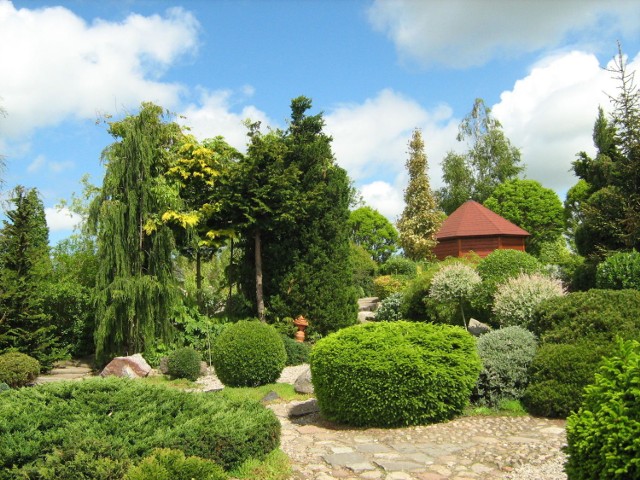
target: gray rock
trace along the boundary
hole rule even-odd
[[[491,327],[473,318],[469,320],[468,327],[468,331],[474,335],[474,336],[478,336],[482,335],[491,331]]]
[[[266,403],[281,399],[281,397],[275,392],[273,391],[269,391],[261,400],[262,403]]]
[[[123,357],[116,357],[106,366],[100,374],[101,377],[112,376],[131,378],[140,378],[148,376],[152,369],[140,353],[135,355]]]
[[[319,408],[316,399],[311,399],[306,401],[295,403],[291,406],[288,413],[289,417],[299,417],[308,415],[319,412]]]
[[[168,358],[169,357],[165,356],[160,359],[158,367],[158,371],[162,374],[167,375],[168,373]]]
[[[294,384],[294,389],[297,393],[308,394],[314,393],[314,389],[313,385],[311,381],[311,374],[310,369],[308,366],[297,378]]]

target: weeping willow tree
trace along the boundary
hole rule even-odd
[[[95,336],[97,361],[102,364],[117,355],[138,353],[153,348],[157,341],[170,341],[172,334],[171,319],[181,301],[173,274],[174,237],[169,227],[157,219],[162,213],[175,207],[178,192],[167,181],[165,174],[175,153],[175,146],[183,135],[177,123],[169,122],[161,107],[144,102],[137,115],[130,115],[120,121],[110,123],[108,131],[117,140],[103,151],[102,159],[107,167],[101,191],[91,205],[89,223],[97,236],[99,265],[96,282],[96,327]]]

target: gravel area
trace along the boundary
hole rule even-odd
[[[216,376],[213,367],[210,367],[208,375],[199,378],[196,383],[202,387],[198,388],[203,391],[216,390],[224,388],[224,386]],[[300,374],[309,367],[308,364],[304,364],[295,366],[285,367],[280,377],[278,378],[277,383],[288,383],[293,384]]]

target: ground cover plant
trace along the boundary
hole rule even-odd
[[[579,410],[567,419],[567,450],[568,458],[566,469],[569,478],[577,480],[595,479],[603,480],[640,478],[640,345],[637,341],[620,342],[611,357],[606,359],[596,374],[594,383],[586,388],[583,402]]]
[[[123,379],[110,378],[52,384],[6,392],[0,405],[0,479],[27,478],[60,479],[92,478],[119,479],[157,448],[167,448],[181,451],[185,456],[211,460],[227,471],[237,467],[249,458],[263,458],[279,445],[280,425],[274,414],[256,402],[233,400],[216,395],[187,393]]]
[[[579,407],[585,387],[593,382],[594,375],[602,358],[613,351],[618,336],[624,339],[640,339],[640,292],[632,290],[594,290],[577,292],[543,302],[538,309],[531,327],[540,340],[540,346],[530,367],[530,381],[522,400],[528,411],[533,414],[551,417],[565,417]]]
[[[315,393],[322,414],[334,421],[360,426],[400,426],[432,423],[447,420],[461,413],[467,404],[471,391],[477,380],[480,368],[474,337],[460,327],[398,321],[369,323],[341,330],[319,341],[312,352],[310,362]]]
[[[271,326],[259,321],[240,321],[225,329],[217,338],[212,349],[212,362],[218,378],[226,385],[240,387],[244,386],[251,387],[273,383],[277,380],[285,366],[287,355],[281,335]]]

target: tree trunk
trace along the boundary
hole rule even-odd
[[[263,294],[263,278],[262,269],[261,246],[260,230],[259,229],[254,233],[255,247],[255,259],[256,281],[256,294],[258,317],[260,321],[265,322],[265,310]]]
[[[198,245],[196,248],[196,296],[198,308],[200,313],[203,314],[205,313],[203,307],[204,307],[203,302],[202,284],[201,263],[202,261],[200,248]]]

